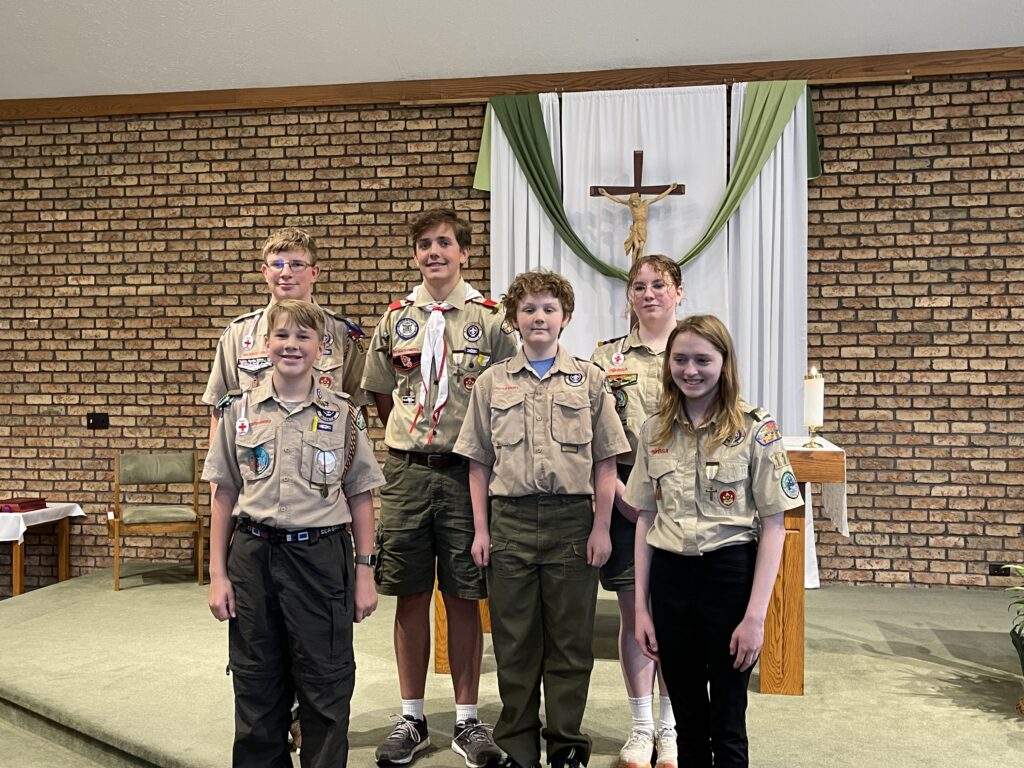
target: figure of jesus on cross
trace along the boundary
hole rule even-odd
[[[642,150],[635,150],[634,155],[634,182],[633,186],[613,187],[590,186],[590,197],[602,196],[612,201],[629,207],[632,218],[632,223],[628,234],[623,244],[625,253],[634,262],[644,255],[644,249],[647,237],[648,207],[669,195],[685,195],[685,185],[677,184],[642,186],[643,154]],[[657,195],[650,199],[644,200],[642,195]],[[612,193],[626,195],[626,197],[619,197]]]

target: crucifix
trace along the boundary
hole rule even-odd
[[[589,194],[593,197],[602,196],[614,202],[628,207],[632,217],[632,223],[627,237],[623,244],[625,252],[634,262],[642,256],[647,237],[648,207],[669,195],[685,195],[685,185],[677,183],[644,186],[642,182],[643,160],[643,150],[635,150],[633,154],[633,186],[591,186]],[[643,200],[642,195],[655,195],[653,199]],[[615,195],[627,195],[622,198]]]

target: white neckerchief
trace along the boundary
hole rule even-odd
[[[417,409],[410,428],[411,433],[425,410],[425,406],[430,386],[430,376],[434,375],[434,381],[437,385],[437,393],[431,412],[431,427],[426,443],[431,444],[449,395],[449,385],[446,367],[447,347],[445,336],[445,313],[455,307],[447,301],[438,302],[434,301],[424,307],[430,314],[425,326],[420,363],[421,384],[417,401]],[[482,294],[466,284],[465,301],[477,298],[482,298]],[[405,300],[415,302],[417,292],[413,291]]]

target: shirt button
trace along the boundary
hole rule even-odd
[[[281,513],[287,512],[287,507],[285,506],[280,507],[280,509]]]
[[[540,454],[542,453],[542,449],[540,448],[535,449],[535,451],[536,454]]]
[[[289,448],[285,448],[284,451],[284,453],[290,453],[291,451],[291,449]]]
[[[537,416],[536,419],[539,422],[543,421],[543,417],[541,416]]]
[[[290,481],[290,478],[286,477],[285,477],[281,479],[282,483],[286,483]]]

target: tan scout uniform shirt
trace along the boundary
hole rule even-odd
[[[385,481],[365,434],[365,419],[345,395],[315,386],[297,409],[290,413],[276,396],[270,375],[264,381],[225,409],[207,456],[202,478],[219,486],[228,485],[240,491],[236,509],[259,523],[286,529],[328,526],[352,521],[347,499],[382,485]],[[354,449],[347,472],[344,466],[354,438]]]
[[[758,518],[771,516],[802,505],[800,491],[785,451],[777,423],[763,411],[747,404],[742,404],[747,426],[709,455],[704,451],[712,429],[710,424],[694,430],[683,416],[676,424],[667,446],[652,445],[651,440],[657,426],[657,417],[652,417],[642,426],[635,464],[627,485],[625,501],[636,508],[657,512],[646,540],[651,546],[684,555],[699,555],[725,546],[757,540]]]
[[[591,363],[573,358],[559,345],[554,364],[542,379],[537,379],[522,349],[512,358],[489,369],[478,381],[473,391],[467,415],[454,451],[493,468],[488,492],[492,496],[516,497],[537,494],[594,494],[592,472],[594,463],[630,450],[610,394],[604,389],[604,373]]]
[[[264,378],[269,378],[272,367],[265,346],[268,312],[274,301],[265,308],[236,318],[228,325],[218,342],[214,361],[202,402],[215,407],[230,390],[245,391],[255,386]],[[322,307],[326,317],[324,352],[314,365],[314,375],[319,387],[347,393],[354,405],[361,406],[371,401],[359,387],[365,359],[363,331],[356,325]]]
[[[513,355],[518,347],[510,329],[502,329],[503,314],[495,302],[482,298],[467,298],[467,292],[473,289],[461,279],[446,300],[454,307],[445,313],[445,366],[449,388],[448,397],[435,434],[431,435],[431,413],[437,397],[436,371],[431,372],[430,383],[421,415],[417,416],[421,379],[420,362],[430,359],[429,352],[423,350],[424,336],[430,313],[429,306],[435,302],[422,284],[408,298],[392,302],[373,333],[362,383],[363,390],[392,396],[393,408],[386,427],[385,444],[393,449],[422,452],[450,452],[461,428],[470,394],[478,378],[490,365]]]
[[[630,465],[634,463],[640,429],[646,419],[658,410],[662,387],[661,380],[664,350],[656,351],[641,342],[638,328],[634,327],[628,336],[601,343],[590,359],[605,371],[607,388],[614,398],[616,410],[621,420],[630,444],[630,452],[619,456],[617,461],[621,464]]]

